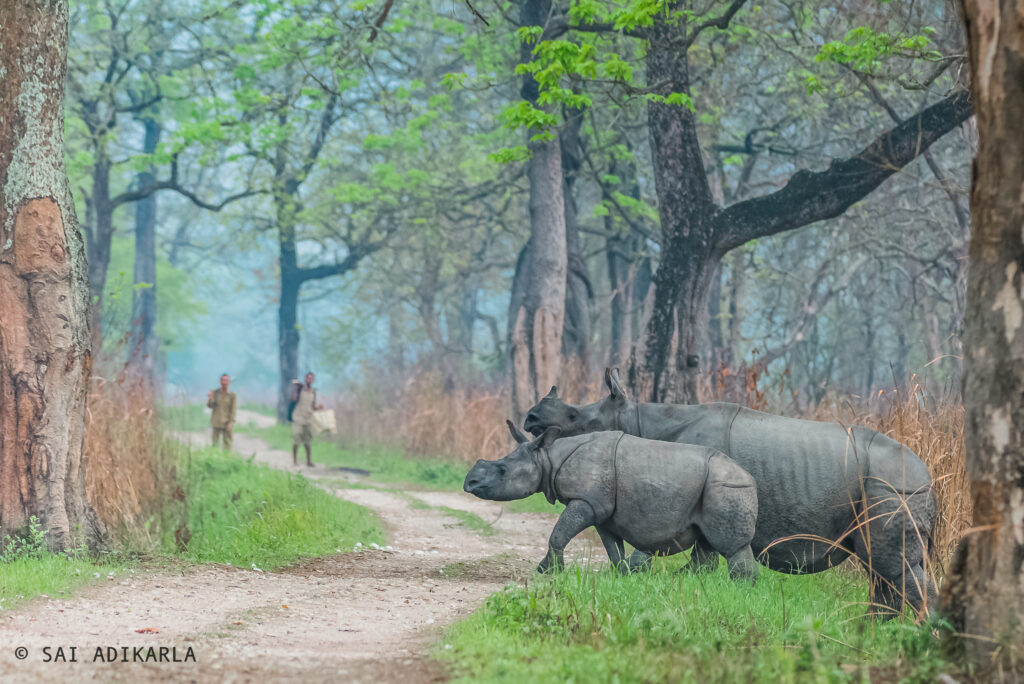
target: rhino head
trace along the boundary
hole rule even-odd
[[[468,473],[464,482],[464,491],[486,500],[503,501],[522,499],[540,491],[542,477],[544,473],[543,466],[537,457],[541,449],[549,447],[559,436],[560,430],[556,428],[546,431],[543,436],[531,442],[511,421],[506,421],[511,433],[517,444],[517,448],[511,453],[497,461],[478,460]]]
[[[557,395],[557,387],[552,387],[549,394],[527,412],[523,428],[536,436],[542,435],[550,427],[559,427],[563,437],[598,431],[619,429],[618,415],[627,407],[627,398],[619,380],[618,369],[605,369],[605,381],[610,393],[607,397],[595,403],[586,405],[572,405],[564,403]]]

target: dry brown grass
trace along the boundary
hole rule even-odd
[[[121,379],[113,381],[94,376],[90,385],[85,442],[85,450],[88,461],[86,476],[87,497],[113,538],[121,541],[151,546],[154,540],[149,537],[154,532],[147,524],[177,492],[177,479],[175,471],[176,454],[161,433],[152,395],[142,384]]]
[[[403,383],[374,381],[371,387],[360,387],[337,401],[338,433],[348,445],[383,445],[404,449],[409,455],[450,459],[472,462],[479,458],[494,458],[507,452],[507,430],[505,425],[507,397],[492,387],[464,388],[446,387],[440,374],[428,371],[413,373]]]

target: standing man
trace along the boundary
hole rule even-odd
[[[316,391],[312,388],[315,377],[312,372],[308,372],[305,377],[305,385],[296,380],[292,380],[291,409],[291,418],[293,425],[293,465],[297,465],[297,457],[299,444],[304,445],[307,459],[307,466],[312,467],[311,456],[311,445],[313,434],[313,415],[315,410],[323,409],[323,406],[316,403]]]
[[[211,409],[212,445],[216,448],[219,440],[223,440],[223,448],[228,450],[232,449],[232,431],[236,416],[236,394],[229,391],[230,377],[225,373],[220,376],[220,389],[208,392],[208,401],[207,406]]]

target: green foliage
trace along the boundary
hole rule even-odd
[[[756,586],[730,580],[724,566],[710,575],[698,576],[676,572],[683,559],[659,560],[653,572],[624,575],[582,564],[552,577],[534,577],[526,587],[510,587],[495,595],[472,617],[450,629],[437,656],[449,662],[463,681],[612,682],[676,681],[681,682],[864,682],[878,668],[913,681],[925,682],[951,667],[942,657],[940,643],[931,633],[934,626],[895,621],[879,624],[864,616],[866,585],[861,576],[839,571],[799,577],[762,570]]]
[[[215,449],[208,449],[189,455],[179,469],[183,473],[188,511],[187,519],[191,537],[182,556],[196,562],[217,562],[268,570],[277,568],[303,558],[350,550],[357,543],[384,543],[384,534],[379,523],[368,510],[328,494],[300,476],[272,469]],[[164,548],[172,554],[177,548],[177,541],[168,532],[163,541]]]
[[[926,27],[921,34],[910,34],[878,32],[867,26],[861,26],[850,30],[842,41],[831,41],[822,46],[816,58],[820,62],[830,61],[850,66],[865,73],[874,73],[880,70],[887,61],[894,57],[914,58],[935,61],[942,58],[941,53],[933,49],[928,49],[934,30]]]
[[[27,527],[21,535],[5,536],[0,546],[0,563],[10,562],[20,558],[39,558],[47,552],[45,541],[46,532],[35,515],[31,515]]]

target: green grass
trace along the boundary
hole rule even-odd
[[[44,553],[37,556],[20,558],[7,562],[0,562],[0,609],[9,609],[41,595],[66,598],[76,589],[89,582],[121,574],[133,570],[124,563],[93,559],[84,554],[68,556],[63,554]]]
[[[134,562],[120,556],[107,555],[93,558],[85,550],[62,553],[52,553],[46,549],[46,533],[37,520],[33,517],[23,535],[14,537],[5,537],[0,548],[0,609],[8,609],[40,595],[68,597],[74,589],[88,582],[134,570]]]
[[[187,523],[191,537],[182,556],[194,562],[218,562],[267,570],[277,568],[303,558],[335,553],[338,549],[349,550],[357,543],[384,543],[385,536],[378,520],[365,508],[343,501],[316,487],[303,477],[271,469],[213,448],[191,453],[181,467],[188,510]],[[175,553],[178,544],[170,531],[164,535],[163,546],[166,551]]]
[[[881,623],[865,617],[867,589],[862,577],[840,570],[808,576],[789,576],[762,569],[757,585],[730,581],[724,565],[712,574],[697,576],[674,571],[684,559],[659,560],[653,573],[624,575],[579,564],[553,577],[536,577],[527,588],[511,587],[492,596],[473,616],[451,628],[436,656],[449,663],[456,675],[468,681],[505,682],[722,682],[806,682],[887,681],[932,682],[940,671],[951,671],[930,628],[899,621]]]

